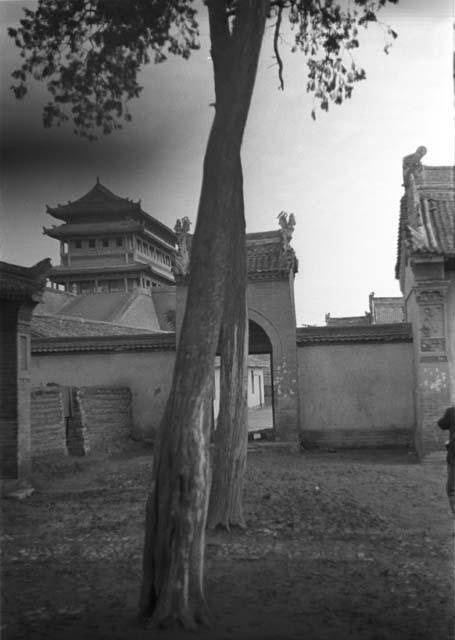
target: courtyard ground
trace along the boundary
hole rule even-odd
[[[141,568],[144,508],[151,467],[151,452],[134,445],[109,459],[86,458],[42,465],[33,477],[37,491],[24,501],[3,500],[2,551],[2,639],[138,639],[199,638],[333,640],[453,640],[454,591],[453,586],[453,527],[444,493],[444,464],[418,464],[413,454],[403,451],[355,451],[287,453],[268,443],[251,444],[249,451],[245,501],[248,530],[209,533],[207,543],[207,594],[215,625],[210,630],[187,634],[139,628],[135,619]]]

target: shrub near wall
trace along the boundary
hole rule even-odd
[[[81,434],[84,439],[84,451],[107,452],[126,442],[130,435],[132,426],[131,415],[131,393],[129,389],[124,387],[82,387],[76,390],[76,401],[79,409],[81,422]]]
[[[62,398],[60,387],[56,385],[52,385],[33,389],[31,395],[31,446],[32,458],[37,458],[54,454],[66,454],[65,420],[64,416]]]

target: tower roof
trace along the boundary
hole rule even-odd
[[[58,204],[56,207],[46,207],[48,213],[54,217],[66,221],[74,221],[75,218],[89,214],[96,213],[119,214],[130,214],[141,211],[140,201],[137,202],[118,196],[104,186],[97,177],[97,182],[90,191],[80,198],[72,202],[70,201],[65,205]]]
[[[155,228],[156,232],[164,238],[167,242],[173,246],[175,241],[175,232],[142,209],[140,200],[136,201],[121,197],[115,194],[102,184],[97,177],[97,181],[90,191],[75,201],[69,201],[66,205],[59,204],[55,207],[46,206],[47,212],[53,217],[69,223],[79,224],[116,219],[132,218],[147,223]]]

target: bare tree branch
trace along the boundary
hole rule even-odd
[[[279,89],[284,90],[283,68],[283,64],[279,49],[279,42],[281,25],[282,19],[283,5],[277,5],[277,19],[275,24],[273,44],[275,57],[278,67]]]

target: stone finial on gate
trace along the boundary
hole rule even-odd
[[[177,249],[173,260],[172,271],[175,276],[183,277],[189,274],[190,251],[190,234],[189,232],[191,224],[190,219],[186,216],[181,219],[177,219],[174,229],[176,235]]]
[[[290,244],[296,222],[293,212],[289,214],[282,210],[277,217],[281,228],[282,244],[280,260],[281,267],[285,269],[291,269],[292,267],[297,265],[297,261],[294,250]]]

